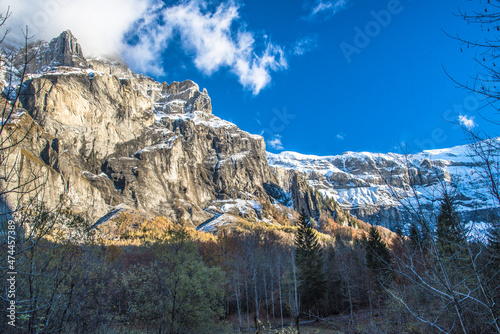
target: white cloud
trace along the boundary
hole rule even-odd
[[[150,70],[153,66],[157,66],[156,62],[173,37],[179,37],[185,51],[193,56],[196,68],[205,74],[210,75],[222,68],[227,68],[236,75],[243,86],[257,94],[271,82],[271,72],[287,68],[287,63],[284,51],[281,47],[265,40],[264,48],[259,55],[258,47],[254,34],[246,30],[244,24],[240,22],[239,7],[232,1],[221,4],[214,9],[210,10],[199,0],[190,0],[174,6],[162,8],[161,10],[152,11],[147,15],[157,19],[143,20],[136,28],[139,43],[128,50],[125,54],[126,59],[143,69]],[[142,58],[147,60],[138,63],[135,55],[136,51],[146,56]],[[162,25],[157,24],[159,17],[163,21]]]
[[[143,16],[148,6],[147,2],[140,0],[18,0],[0,0],[0,10],[4,11],[10,6],[12,15],[5,25],[13,28],[9,38],[18,41],[22,41],[23,31],[27,25],[31,35],[37,40],[49,40],[57,36],[66,29],[70,29],[83,47],[86,55],[116,55],[120,53],[122,46],[122,37],[134,22]]]
[[[346,9],[348,4],[349,4],[350,0],[334,0],[328,1],[320,0],[316,0],[313,6],[310,7],[310,12],[306,18],[311,20],[316,19],[320,14],[328,16],[326,17],[332,16],[345,9]]]
[[[472,129],[472,128],[476,127],[477,124],[474,121],[474,117],[470,117],[466,115],[460,115],[459,118],[459,123],[463,126],[468,129]]]
[[[163,74],[162,54],[176,38],[181,40],[183,51],[192,56],[195,67],[205,74],[210,75],[224,68],[235,74],[243,86],[256,94],[271,83],[271,73],[288,67],[284,49],[263,37],[259,39],[257,35],[247,30],[246,25],[240,18],[239,7],[233,0],[224,2],[217,6],[208,5],[203,0],[182,0],[173,5],[166,6],[163,1],[155,0],[14,0],[0,0],[0,10],[8,7],[11,3],[12,16],[8,23],[13,29],[12,37],[22,40],[22,30],[27,24],[37,39],[49,40],[57,36],[66,29],[70,29],[77,38],[87,56],[108,55],[120,55],[135,70],[147,74],[158,75]],[[133,43],[125,44],[125,37],[134,36]]]
[[[343,140],[345,139],[345,133],[341,132],[337,134],[336,137],[337,139],[342,141]]]
[[[311,51],[317,47],[317,36],[311,36],[300,39],[296,42],[294,47],[293,50],[293,54],[299,56],[303,55]]]
[[[284,148],[281,139],[282,137],[279,135],[275,135],[273,139],[267,142],[270,147],[276,150],[283,150]]]

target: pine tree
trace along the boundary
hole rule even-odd
[[[366,256],[367,266],[376,276],[379,279],[387,276],[390,271],[389,265],[390,263],[390,256],[389,251],[385,243],[384,243],[378,230],[375,226],[371,226],[368,239],[366,242]]]
[[[437,246],[441,256],[446,261],[450,260],[453,256],[457,260],[460,252],[463,251],[463,246],[466,241],[465,234],[457,214],[454,202],[448,193],[445,193],[442,200],[437,220],[436,232],[437,234]]]
[[[296,264],[299,272],[299,290],[302,304],[307,311],[313,308],[319,309],[319,302],[323,299],[326,289],[326,282],[323,267],[324,267],[323,250],[318,240],[317,232],[314,230],[303,209],[298,222],[298,228],[295,239]]]
[[[422,243],[422,237],[420,231],[415,223],[412,223],[409,230],[409,238],[413,249],[417,249]]]

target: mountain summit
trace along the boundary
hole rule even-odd
[[[87,63],[83,53],[81,45],[77,41],[76,37],[74,37],[70,30],[67,30],[62,33],[57,38],[53,39],[43,52],[40,53],[42,65],[45,66],[58,66],[79,67],[83,68],[87,67]]]

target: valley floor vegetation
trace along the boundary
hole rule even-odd
[[[162,217],[151,218],[134,212],[124,213],[95,228],[78,215],[39,208],[17,212],[16,249],[16,328],[9,327],[8,320],[8,242],[3,238],[1,266],[2,294],[0,332],[5,333],[224,333],[236,332],[286,333],[498,333],[500,231],[494,229],[487,244],[467,240],[453,210],[453,202],[442,200],[435,234],[413,225],[409,237],[371,226],[346,215],[350,223],[332,217],[316,222],[303,214],[299,216],[284,208],[284,214],[270,207],[268,215],[279,214],[282,223],[275,225],[256,224],[240,218],[240,223],[218,229],[217,234],[207,234],[175,224]]]

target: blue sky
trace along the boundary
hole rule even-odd
[[[450,122],[459,120],[496,136],[496,128],[481,118],[476,110],[480,102],[477,98],[458,88],[446,74],[443,68],[460,82],[477,72],[473,59],[474,51],[465,49],[460,53],[461,44],[447,36],[443,31],[476,39],[482,32],[455,16],[458,10],[480,9],[476,1],[458,0],[373,0],[317,0],[204,2],[200,0],[173,1],[109,0],[108,4],[116,3],[117,18],[102,20],[94,14],[102,1],[88,0],[84,3],[90,11],[79,10],[79,17],[62,15],[81,0],[54,0],[61,2],[60,7],[46,26],[34,21],[40,37],[70,28],[81,41],[86,52],[120,54],[134,70],[168,82],[191,79],[210,92],[215,115],[233,122],[246,131],[264,136],[271,152],[290,150],[307,154],[330,155],[351,151],[398,152],[399,143],[406,143],[412,152],[464,144],[464,135],[458,127]],[[36,19],[39,12],[47,9],[41,8],[25,17]],[[19,0],[19,4],[28,4],[35,0]],[[483,110],[483,114],[492,116],[493,111]]]

